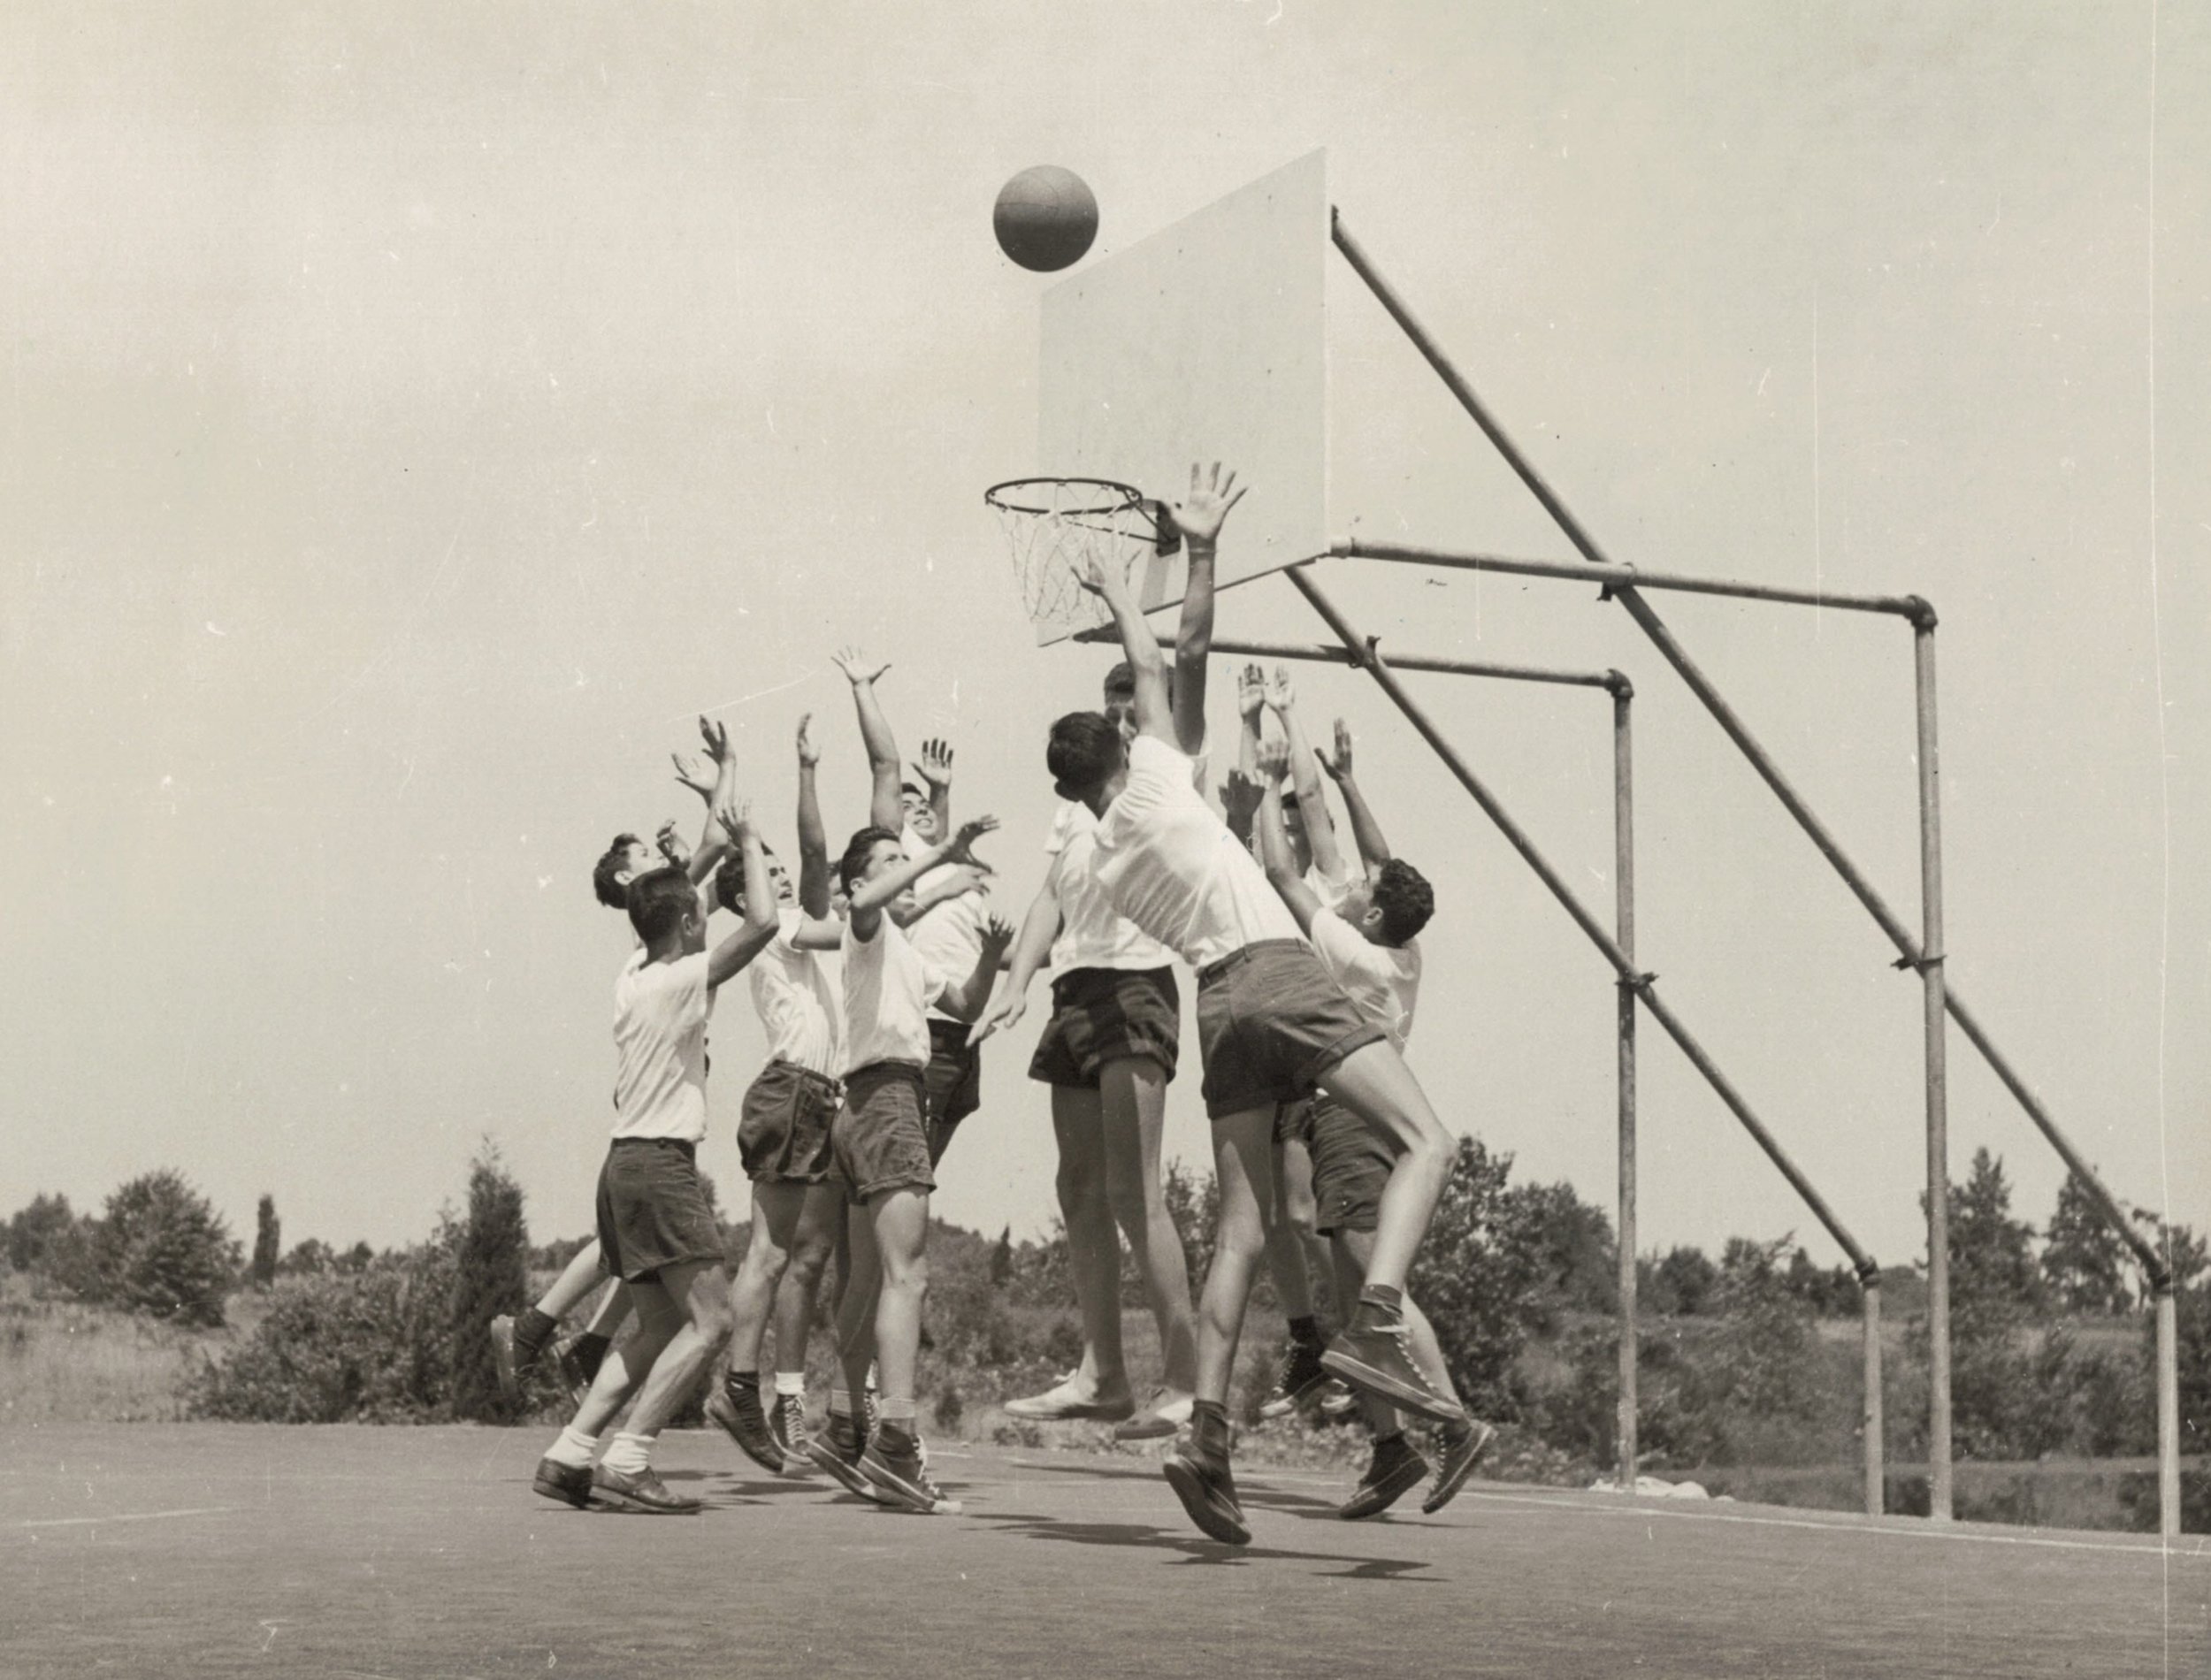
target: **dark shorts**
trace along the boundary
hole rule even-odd
[[[1056,1087],[1098,1089],[1103,1064],[1120,1058],[1142,1057],[1154,1061],[1171,1081],[1176,1069],[1179,1052],[1179,992],[1172,968],[1147,970],[1078,969],[1056,978],[1052,987],[1054,1012],[1041,1038],[1029,1070],[1031,1079]]]
[[[677,1139],[622,1139],[613,1141],[599,1179],[596,1201],[596,1225],[604,1269],[628,1282],[652,1281],[667,1267],[685,1263],[726,1260],[721,1233],[695,1164],[695,1145]]]
[[[958,1125],[980,1106],[980,1048],[969,1042],[970,1025],[931,1019],[928,1023],[932,1051],[923,1078],[930,1163],[940,1160]]]
[[[1395,1162],[1381,1138],[1349,1110],[1321,1094],[1309,1105],[1304,1135],[1312,1165],[1312,1181],[1316,1210],[1315,1230],[1323,1236],[1340,1231],[1372,1232],[1377,1229],[1380,1199]]]
[[[768,1064],[748,1088],[743,1101],[738,1139],[743,1167],[751,1180],[811,1184],[824,1181],[831,1167],[830,1130],[843,1096],[837,1081],[777,1058]]]
[[[1202,1088],[1210,1119],[1295,1101],[1312,1092],[1317,1081],[1354,1051],[1387,1036],[1380,1027],[1366,1021],[1303,940],[1261,940],[1200,971],[1197,1015],[1204,1073]]]
[[[865,1202],[879,1193],[905,1187],[926,1192],[935,1187],[924,1111],[923,1069],[908,1062],[879,1062],[852,1072],[845,1081],[845,1098],[831,1128],[833,1176],[852,1200]]]

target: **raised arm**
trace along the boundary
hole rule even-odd
[[[707,809],[699,844],[687,858],[679,859],[664,840],[659,844],[671,863],[685,868],[694,885],[703,886],[711,877],[728,849],[729,838],[716,819],[716,813],[735,791],[734,754],[729,744],[726,726],[702,714],[698,721],[705,749],[704,754],[671,754],[677,780],[700,796]]]
[[[890,668],[888,661],[872,661],[859,646],[846,645],[832,656],[852,685],[863,745],[868,759],[871,776],[870,824],[897,833],[904,827],[901,799],[899,757],[894,736],[875,691],[875,682]]]
[[[1166,667],[1157,642],[1129,593],[1126,581],[1117,568],[1092,554],[1076,574],[1083,587],[1104,599],[1114,621],[1134,680],[1134,706],[1137,732],[1173,745],[1176,742],[1167,691]]]
[[[808,918],[822,919],[828,915],[830,900],[826,834],[818,800],[816,774],[819,753],[810,738],[810,713],[800,718],[795,741],[798,767],[797,831],[799,849],[798,897],[801,910]]]
[[[1266,702],[1281,722],[1289,754],[1289,770],[1298,799],[1302,819],[1314,866],[1323,877],[1337,881],[1343,875],[1343,860],[1315,760],[1297,715],[1293,687],[1286,667],[1278,666],[1274,676],[1266,685]]]
[[[964,824],[949,843],[926,848],[881,876],[858,886],[851,895],[850,906],[855,928],[864,939],[873,936],[873,920],[923,874],[943,863],[975,865],[972,844],[998,827],[997,818],[986,815]],[[870,919],[864,928],[859,920],[864,915]]]
[[[971,891],[986,890],[989,870],[978,864],[948,866],[924,887],[917,889],[910,901],[894,901],[885,911],[900,928],[910,927],[933,908]]]
[[[1335,722],[1335,758],[1320,752],[1320,764],[1334,781],[1343,799],[1355,846],[1358,853],[1363,873],[1370,876],[1394,855],[1356,780],[1353,769],[1353,740],[1345,721],[1340,718]]]
[[[983,1012],[998,977],[1001,961],[1014,938],[1014,928],[1003,918],[993,914],[985,923],[975,965],[958,985],[947,987],[937,1000],[938,1007],[957,1019],[972,1021]]]
[[[1184,541],[1188,572],[1176,638],[1174,696],[1174,741],[1180,752],[1194,757],[1204,749],[1207,668],[1214,621],[1214,565],[1219,531],[1227,514],[1244,492],[1235,488],[1235,474],[1215,462],[1203,470],[1193,462],[1189,495],[1169,512]]]
[[[1260,859],[1269,881],[1297,921],[1301,931],[1309,932],[1321,903],[1297,870],[1284,822],[1281,783],[1288,764],[1288,747],[1281,742],[1268,742],[1260,748],[1260,775],[1265,790],[1257,817]]]
[[[1014,1027],[1025,1013],[1027,991],[1039,968],[1044,966],[1062,924],[1053,875],[1051,870],[1025,914],[1013,946],[1007,981],[980,1016],[969,1035],[970,1043],[978,1043],[996,1031]],[[1055,857],[1052,872],[1059,867]]]
[[[757,832],[752,828],[748,806],[731,798],[716,806],[716,815],[722,826],[735,833],[744,877],[746,913],[738,928],[710,951],[708,978],[709,988],[717,988],[735,975],[776,937],[779,928],[777,908]]]

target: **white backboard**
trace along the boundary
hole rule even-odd
[[[1219,551],[1217,581],[1224,587],[1325,553],[1329,542],[1325,299],[1329,218],[1324,151],[1315,151],[1056,285],[1043,297],[1038,473],[1118,480],[1171,501],[1187,487],[1191,462],[1217,460],[1235,469],[1250,491],[1231,516]],[[1140,599],[1148,610],[1180,601],[1184,568],[1180,550],[1150,566]],[[1055,642],[1104,618],[1047,618],[1037,624],[1040,643]],[[1071,610],[1086,614],[1096,603],[1085,596]]]

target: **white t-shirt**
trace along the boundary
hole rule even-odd
[[[704,951],[664,963],[646,962],[642,949],[631,956],[616,981],[614,1032],[618,1061],[614,1138],[669,1138],[697,1142],[707,1130],[705,1039],[715,993],[708,985],[708,958]]]
[[[1256,862],[1192,784],[1192,760],[1162,740],[1142,735],[1129,747],[1127,783],[1100,819],[1095,834],[1093,873],[1116,910],[1144,932],[1171,948],[1194,968],[1206,966],[1262,939],[1302,938],[1297,924]]]
[[[1400,1053],[1412,1028],[1421,972],[1421,960],[1416,940],[1396,949],[1372,943],[1332,909],[1323,908],[1313,917],[1309,936],[1324,966],[1367,1021],[1381,1027]]]
[[[1333,911],[1340,907],[1358,882],[1356,867],[1346,860],[1342,866],[1342,873],[1335,876],[1326,874],[1316,861],[1309,867],[1304,877],[1304,883],[1327,910]]]
[[[847,922],[842,943],[846,1074],[876,1062],[893,1060],[926,1065],[932,1052],[924,1006],[929,994],[925,966],[916,949],[887,914],[881,914],[874,939],[861,941]]]
[[[930,1018],[948,1020],[960,1019],[935,1004],[946,989],[959,987],[971,975],[980,958],[991,905],[984,890],[977,888],[933,906],[902,931],[923,959],[929,976]],[[931,848],[909,825],[901,835],[901,845],[909,859]],[[915,880],[914,891],[923,890],[954,865],[939,865]]]
[[[1064,801],[1057,813],[1044,849],[1052,860],[1046,874],[1060,913],[1060,928],[1050,950],[1049,966],[1055,979],[1079,969],[1146,970],[1170,966],[1174,954],[1119,913],[1094,874],[1097,817],[1081,802]]]
[[[780,933],[754,960],[748,969],[753,1001],[769,1039],[769,1055],[827,1076],[841,1073],[844,1019],[842,1003],[817,952],[798,949],[791,941],[805,918],[797,908],[786,908],[779,913]]]

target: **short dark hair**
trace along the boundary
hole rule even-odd
[[[1385,943],[1399,947],[1419,934],[1428,923],[1435,909],[1432,886],[1416,868],[1400,858],[1387,859],[1377,874],[1372,888],[1372,903],[1381,913],[1381,929]]]
[[[1055,790],[1062,798],[1075,799],[1115,769],[1122,750],[1119,730],[1102,713],[1083,711],[1064,714],[1050,727],[1046,756],[1047,767],[1055,780]]]
[[[718,865],[713,882],[715,900],[722,908],[741,915],[745,913],[744,874],[741,850],[731,850]],[[773,850],[763,844],[761,848],[764,860],[774,857]]]
[[[897,832],[884,827],[871,825],[856,830],[838,863],[838,878],[849,897],[854,881],[868,867],[876,845],[884,841],[899,843],[901,837]]]
[[[696,891],[686,871],[670,865],[640,874],[630,883],[627,907],[631,924],[640,939],[650,944],[676,931],[697,907]]]
[[[593,882],[595,897],[603,905],[619,910],[627,908],[627,884],[616,878],[628,863],[627,851],[632,846],[643,844],[638,836],[627,832],[617,835],[593,868]]]
[[[931,798],[930,791],[916,782],[910,780],[901,782],[900,789],[901,794],[911,794],[927,803]]]
[[[1104,681],[1102,692],[1108,703],[1119,699],[1132,700],[1136,691],[1135,668],[1129,661],[1123,660],[1115,663],[1108,671]],[[1166,670],[1165,676],[1168,696],[1172,699],[1174,683],[1174,668],[1170,664]]]

